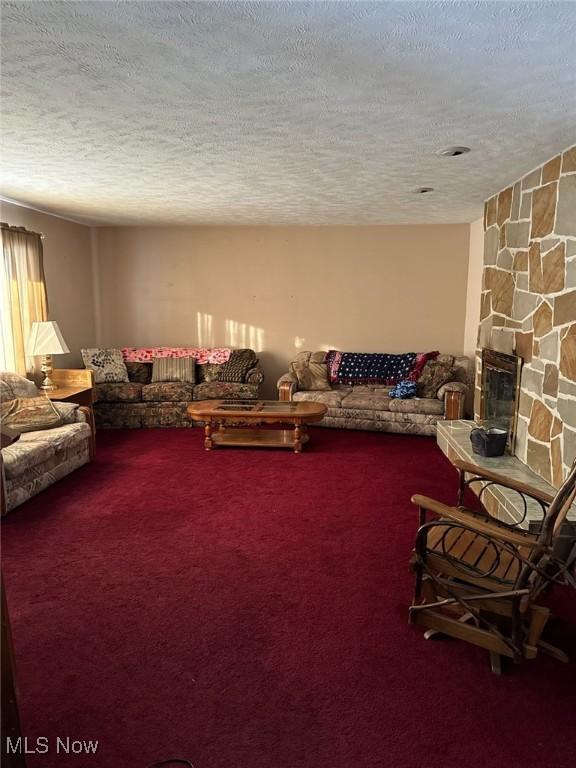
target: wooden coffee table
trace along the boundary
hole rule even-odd
[[[302,445],[308,441],[307,423],[320,421],[328,410],[324,404],[313,402],[290,402],[254,400],[207,400],[191,403],[186,410],[193,421],[205,423],[205,448],[208,452],[215,446],[274,447],[292,448],[295,453],[301,453]],[[282,424],[291,425],[293,429],[256,429],[252,427],[263,424]]]

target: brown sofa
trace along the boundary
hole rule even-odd
[[[254,350],[232,350],[232,356],[235,352],[252,355],[251,368],[237,381],[219,381],[221,365],[214,364],[196,365],[196,383],[170,382],[152,383],[152,363],[127,363],[129,383],[99,383],[94,386],[94,411],[97,428],[125,428],[190,427],[194,426],[187,414],[187,407],[192,401],[223,398],[232,399],[257,399],[264,375]]]
[[[425,435],[435,435],[437,421],[448,419],[458,419],[463,416],[464,400],[468,388],[469,358],[439,355],[435,362],[452,370],[454,380],[442,383],[432,395],[402,399],[390,398],[389,393],[392,387],[378,384],[346,385],[342,384],[326,384],[328,377],[324,373],[326,352],[302,352],[290,364],[290,370],[278,380],[279,400],[312,401],[324,403],[329,408],[326,415],[318,426]]]

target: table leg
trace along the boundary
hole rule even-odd
[[[294,453],[301,453],[302,447],[301,435],[302,435],[301,425],[298,423],[296,423],[294,429]]]
[[[205,425],[205,440],[204,442],[205,450],[209,451],[213,448],[213,443],[211,435],[212,435],[212,424],[210,419]]]

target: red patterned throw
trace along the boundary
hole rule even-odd
[[[154,358],[172,358],[193,357],[199,365],[207,363],[216,364],[222,364],[229,360],[231,352],[231,348],[203,348],[181,347],[136,348],[128,348],[122,348],[122,354],[125,362],[153,362]]]

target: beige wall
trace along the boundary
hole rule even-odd
[[[344,350],[401,352],[434,349],[461,355],[463,350],[470,231],[468,225],[266,228],[238,227],[102,228],[98,230],[98,277],[102,345],[143,345],[182,344],[249,346],[258,350],[267,376],[266,394],[275,394],[275,381],[299,349],[339,348]]]
[[[43,246],[50,319],[57,321],[72,353],[54,358],[55,367],[83,367],[79,348],[95,345],[96,341],[90,234],[89,227],[13,204],[1,202],[0,219],[14,226],[22,226],[45,235]]]
[[[477,346],[478,326],[480,318],[481,291],[483,267],[484,233],[483,218],[480,218],[470,225],[466,310],[464,333],[464,354],[472,360],[475,358]],[[474,405],[474,395],[472,387],[467,395],[466,412],[469,417],[473,417]],[[474,369],[471,365],[471,382],[473,381]]]
[[[464,334],[464,354],[473,359],[476,353],[477,343],[478,327],[480,316],[481,291],[483,266],[484,232],[483,221],[481,217],[470,225],[469,257],[468,265],[466,311]]]

